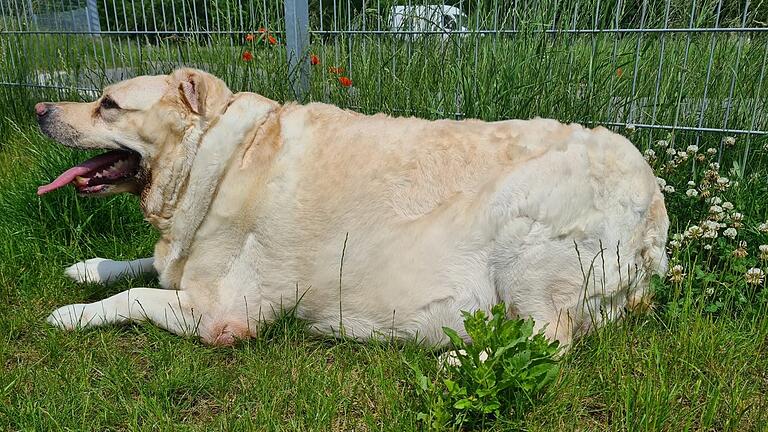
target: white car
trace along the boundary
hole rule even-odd
[[[464,26],[468,21],[467,16],[458,8],[454,6],[442,5],[430,5],[408,6],[399,5],[392,7],[391,13],[390,26],[390,31],[415,32],[423,32],[427,33],[436,32],[440,32],[445,37],[454,32],[459,31],[464,32],[468,29]],[[422,35],[418,33],[413,33],[414,38]]]

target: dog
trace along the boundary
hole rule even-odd
[[[254,335],[283,310],[291,309],[316,333],[363,339],[385,337],[412,339],[435,347],[448,343],[442,327],[453,327],[466,339],[461,312],[489,308],[504,301],[510,317],[533,317],[537,330],[564,346],[596,327],[650,302],[650,276],[666,273],[668,216],[655,175],[638,150],[625,138],[602,127],[592,129],[542,118],[493,122],[397,118],[382,114],[370,116],[321,103],[281,104],[254,93],[233,93],[221,79],[197,69],[178,69],[169,75],[136,77],[107,87],[101,97],[91,103],[39,103],[34,107],[42,132],[67,147],[109,151],[70,169],[37,191],[40,195],[71,184],[81,196],[101,196],[124,192],[139,195],[144,218],[161,233],[152,257],[127,263],[93,258],[66,270],[74,279],[107,283],[122,275],[156,272],[163,289],[133,288],[96,303],[67,305],[54,311],[46,321],[65,330],[147,320],[176,334],[198,337],[206,344],[227,345]]]

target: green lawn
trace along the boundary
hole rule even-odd
[[[42,319],[59,305],[100,299],[129,287],[158,284],[152,280],[129,280],[110,287],[74,284],[61,272],[66,264],[97,255],[122,260],[150,255],[155,235],[142,220],[134,198],[78,199],[69,188],[38,199],[34,188],[68,165],[82,159],[82,155],[49,143],[33,127],[13,126],[0,146],[0,209],[0,336],[0,430],[93,430],[154,429],[233,430],[418,430],[417,414],[422,407],[408,363],[419,365],[430,377],[437,374],[435,353],[410,344],[361,343],[313,338],[303,331],[300,323],[286,316],[262,337],[231,348],[210,348],[147,325],[66,333],[48,327]],[[686,241],[673,255],[673,263],[681,263],[687,272],[681,283],[657,283],[661,303],[653,313],[611,325],[581,341],[563,358],[561,375],[531,411],[521,416],[509,415],[486,423],[487,430],[734,430],[764,430],[768,417],[768,318],[764,286],[745,285],[744,269],[761,265],[757,245],[768,239],[756,226],[766,217],[765,151],[759,148],[740,184],[720,193],[746,214],[739,236],[749,240],[749,257],[731,258],[736,242],[719,236],[716,242]],[[707,213],[708,204],[684,196],[690,165],[682,164],[665,177],[678,189],[667,196],[675,233]],[[741,157],[743,143],[725,149]]]

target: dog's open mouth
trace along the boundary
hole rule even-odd
[[[79,194],[96,194],[107,191],[111,187],[132,180],[139,172],[141,157],[136,152],[121,150],[114,150],[97,156],[69,169],[60,175],[52,182],[38,188],[37,194],[42,195],[72,183]]]

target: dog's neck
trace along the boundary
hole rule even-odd
[[[210,124],[200,117],[189,127],[185,131],[175,153],[171,157],[166,156],[155,162],[156,166],[151,170],[152,174],[150,186],[142,200],[142,208],[147,220],[159,229],[164,234],[170,226],[170,222],[177,207],[178,200],[188,182],[190,171],[197,154],[198,148],[207,130],[211,128],[215,123]]]
[[[186,131],[179,145],[183,153],[181,158],[166,162],[172,166],[159,174],[165,178],[152,179],[153,186],[143,205],[146,219],[160,230],[163,241],[168,245],[167,253],[156,265],[160,270],[176,263],[181,263],[186,256],[196,232],[205,218],[226,169],[230,164],[235,151],[252,131],[260,126],[280,104],[274,103],[265,103],[265,99],[251,93],[240,93],[233,96],[224,113],[209,123],[201,122],[193,126]]]

